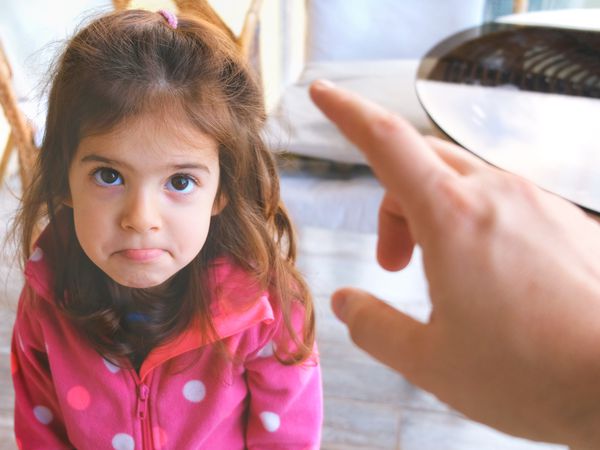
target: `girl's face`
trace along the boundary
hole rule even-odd
[[[73,208],[76,235],[86,255],[113,280],[121,285],[136,288],[146,288],[160,285],[189,263],[201,250],[206,240],[212,215],[219,213],[222,208],[216,198],[219,182],[219,164],[217,144],[214,140],[186,123],[175,123],[175,119],[160,116],[144,115],[121,125],[108,133],[86,137],[80,141],[69,171],[70,197],[65,203]]]

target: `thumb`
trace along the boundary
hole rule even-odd
[[[348,327],[350,335],[355,344],[386,365],[404,374],[408,379],[419,378],[418,374],[423,366],[423,362],[427,359],[424,346],[426,325],[395,309],[367,292],[350,288],[345,288],[335,292],[332,297],[332,308],[336,316]]]

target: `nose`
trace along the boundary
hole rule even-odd
[[[150,192],[142,190],[129,192],[126,200],[121,217],[121,227],[126,230],[142,233],[157,231],[161,228],[161,218],[158,198],[157,198]]]

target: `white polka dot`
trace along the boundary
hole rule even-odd
[[[43,252],[40,247],[36,247],[32,254],[31,254],[29,259],[32,261],[36,262],[41,260],[43,257]]]
[[[112,373],[117,373],[120,369],[120,368],[109,361],[103,358],[103,362],[107,369]]]
[[[186,383],[183,388],[183,395],[185,399],[191,402],[197,403],[203,400],[206,394],[206,390],[204,384],[199,380],[191,380]]]
[[[260,413],[260,418],[262,422],[265,429],[270,432],[274,432],[278,430],[280,426],[280,419],[279,415],[273,412],[267,411]]]
[[[35,406],[33,409],[33,413],[36,419],[41,423],[46,425],[50,423],[53,419],[53,415],[49,408],[48,408],[44,406]]]
[[[274,345],[272,341],[270,341],[258,352],[257,356],[259,357],[263,357],[264,358],[273,356],[274,350]]]
[[[112,441],[112,445],[114,450],[135,450],[135,442],[133,437],[128,434],[124,433],[118,433],[113,437]]]

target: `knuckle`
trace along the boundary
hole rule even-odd
[[[435,182],[435,190],[439,193],[444,205],[443,211],[446,220],[465,226],[467,230],[472,230],[475,228],[487,228],[494,220],[495,214],[494,209],[486,199],[474,186],[467,184],[463,178],[457,177],[450,174],[442,174]]]
[[[371,121],[367,125],[369,134],[378,139],[386,139],[390,136],[401,132],[406,129],[407,125],[402,118],[388,111],[379,114]]]
[[[539,194],[540,190],[530,181],[518,176],[512,175],[507,175],[507,179],[509,179],[512,184],[514,190],[525,198],[528,202],[537,203],[539,202]]]
[[[542,206],[543,200],[540,194],[542,191],[533,183],[517,175],[506,173],[502,173],[497,184],[497,195],[499,203],[511,205],[514,209],[519,205],[530,210],[538,209]]]
[[[460,179],[453,176],[444,174],[437,177],[435,181],[435,189],[441,196],[447,206],[450,207],[450,210],[462,216],[468,217],[474,214],[476,209],[474,203],[463,187]]]
[[[424,135],[424,136],[425,141],[432,147],[445,146],[451,143],[442,139],[436,136],[432,135]]]

